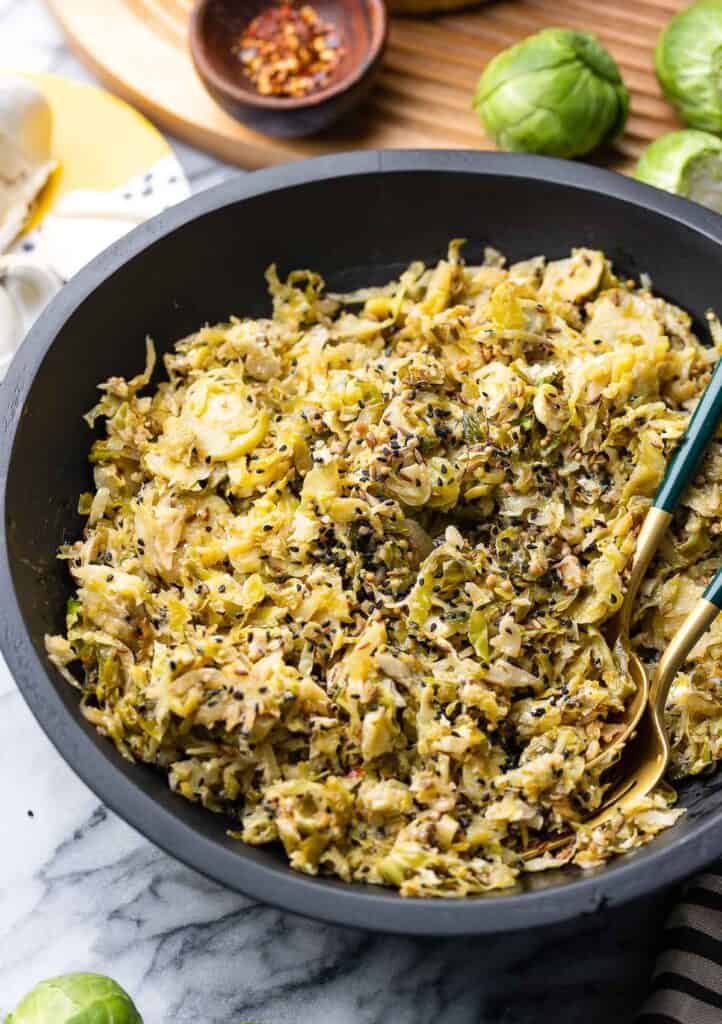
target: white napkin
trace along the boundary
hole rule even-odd
[[[112,191],[77,190],[64,194],[46,215],[39,227],[24,238],[16,248],[47,264],[64,279],[68,279],[99,253],[134,228],[166,208],[187,197],[190,190],[176,157],[167,155],[146,171],[128,180]]]
[[[26,257],[10,254],[0,255],[0,381],[5,376],[11,360],[33,323],[64,282],[59,275],[50,267]]]

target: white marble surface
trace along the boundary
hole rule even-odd
[[[39,978],[73,970],[92,970],[112,974],[135,996],[147,1024],[237,1024],[248,1019],[264,1024],[317,1024],[527,1024],[601,1024],[630,1022],[646,987],[652,951],[664,909],[663,900],[652,901],[554,931],[495,939],[426,941],[376,936],[317,924],[258,905],[216,886],[165,856],[106,809],[62,761],[36,725],[0,661],[0,1019]],[[88,81],[90,77],[67,50],[59,31],[38,0],[0,0],[0,67],[52,71]],[[176,148],[195,189],[207,187],[233,171],[204,155],[180,145]]]

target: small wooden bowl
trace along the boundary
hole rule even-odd
[[[196,69],[205,86],[217,102],[235,118],[255,130],[272,136],[289,138],[305,136],[319,132],[346,113],[367,94],[380,63],[387,38],[388,20],[384,0],[311,0],[322,18],[338,29],[345,51],[328,85],[303,97],[270,97],[260,95],[245,77],[240,63],[232,51],[232,43],[239,38],[250,21],[274,0],[197,0],[192,13],[190,28],[190,49]]]

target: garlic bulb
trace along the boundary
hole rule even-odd
[[[52,114],[48,103],[40,90],[32,83],[20,77],[2,75],[0,79],[0,253],[8,248],[25,224],[33,202],[46,183],[56,163],[51,159]]]

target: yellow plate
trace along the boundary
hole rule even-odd
[[[127,181],[147,171],[165,159],[176,164],[176,172],[169,204],[182,198],[188,191],[184,175],[166,139],[145,117],[121,100],[95,86],[77,82],[49,73],[24,74],[42,91],[51,106],[53,117],[52,156],[59,164],[40,197],[25,232],[35,228],[61,195],[79,189],[110,191],[120,187]]]

